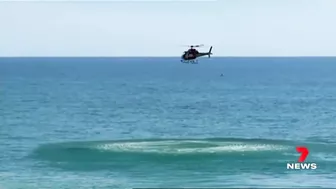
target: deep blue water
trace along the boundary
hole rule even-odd
[[[0,58],[0,165],[0,188],[8,189],[31,188],[85,188],[177,187],[334,187],[336,178],[336,127],[336,58],[204,58],[196,65],[180,63],[178,58]],[[314,170],[286,170],[286,163],[296,163],[299,155],[294,148],[299,145],[307,146],[311,150],[306,162],[318,163],[318,168]]]

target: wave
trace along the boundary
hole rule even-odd
[[[78,153],[86,151],[91,153],[95,151],[97,152],[114,153],[127,153],[150,154],[159,154],[174,155],[191,154],[193,155],[229,153],[240,152],[255,152],[278,151],[284,151],[294,148],[288,141],[280,141],[260,139],[231,139],[211,138],[209,139],[158,139],[136,140],[103,141],[94,141],[72,142],[48,144],[42,145],[34,152],[38,154],[43,154],[51,152],[56,152],[61,154],[68,153]]]
[[[335,162],[331,157],[333,157],[336,147],[325,144],[312,144],[281,140],[254,139],[216,138],[208,138],[206,139],[155,139],[133,140],[99,141],[85,141],[47,144],[39,146],[32,154],[33,158],[45,161],[58,166],[84,167],[97,168],[121,168],[138,166],[147,166],[151,165],[159,166],[174,165],[185,166],[189,164],[189,168],[197,166],[195,164],[205,163],[208,168],[218,166],[219,163],[228,167],[233,167],[241,164],[258,167],[263,164],[275,166],[283,166],[287,162],[296,162],[299,156],[295,149],[296,145],[306,145],[311,151],[308,157],[308,161],[314,162],[319,161],[330,161]]]

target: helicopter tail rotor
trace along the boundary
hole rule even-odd
[[[212,56],[212,51],[211,53],[212,49],[212,45],[209,50],[208,57],[209,59],[210,57],[211,54]]]

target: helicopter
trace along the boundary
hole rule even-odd
[[[181,62],[184,63],[198,64],[198,62],[197,58],[208,55],[209,59],[211,54],[212,56],[211,50],[212,52],[212,45],[210,48],[208,52],[200,52],[197,50],[193,48],[196,47],[201,47],[205,45],[190,45],[190,50],[189,48],[186,52],[185,50],[183,54],[181,57]]]

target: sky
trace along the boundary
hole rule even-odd
[[[35,1],[23,0],[19,1],[9,0],[0,0],[0,56],[12,57],[37,56],[180,56],[185,49],[184,45],[199,44],[206,45],[199,51],[207,51],[212,44],[214,56],[336,56],[336,0],[193,0],[153,0],[149,1],[131,0],[120,1],[114,0],[95,1],[45,0]]]

